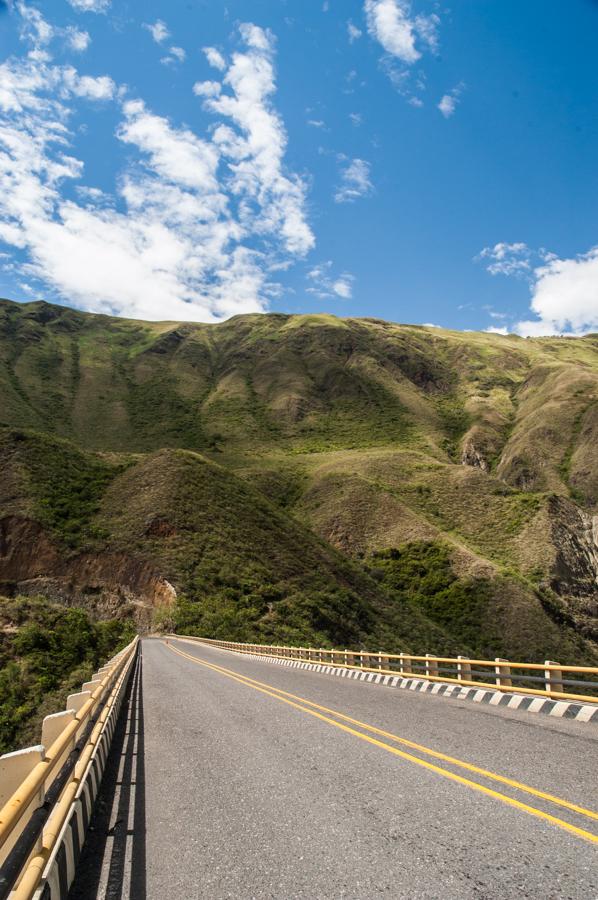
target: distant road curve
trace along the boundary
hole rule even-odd
[[[133,683],[128,716],[121,728],[96,818],[71,895],[72,899],[129,897],[133,900],[176,898],[356,898],[440,898],[444,900],[526,898],[598,898],[598,730],[582,724],[460,702],[277,666],[185,641],[144,640],[141,676]]]

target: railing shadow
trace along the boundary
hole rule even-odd
[[[142,678],[142,658],[139,652],[135,670],[125,697],[115,732],[102,783],[77,869],[77,873],[69,894],[69,900],[146,900],[146,847],[143,701]]]

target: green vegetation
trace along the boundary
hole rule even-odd
[[[11,599],[0,598],[0,754],[31,743],[38,743],[42,719],[46,715],[62,709],[69,693],[77,691],[93,672],[134,637],[134,628],[130,622],[115,621],[93,621],[85,610],[65,607],[39,597],[29,598],[18,597]]]
[[[438,400],[436,405],[445,435],[443,446],[450,458],[458,461],[460,453],[460,441],[471,423],[471,416],[467,412],[462,399],[449,396]]]
[[[405,609],[403,623],[397,628],[395,610],[387,595],[359,564],[348,559],[265,498],[263,494],[232,473],[196,454],[179,450],[154,453],[118,476],[106,492],[99,521],[110,534],[110,547],[133,550],[142,558],[154,560],[181,591],[176,607],[169,613],[177,630],[241,640],[316,643],[326,646],[378,642],[380,629],[385,629],[386,638],[396,647],[399,638],[421,648],[423,616]],[[432,628],[434,641],[446,644],[448,636]],[[147,527],[151,517],[161,527]],[[426,636],[431,629],[423,622]]]
[[[78,450],[66,441],[60,441],[41,434],[11,429],[0,429],[0,458],[17,455],[19,464],[26,473],[28,493],[33,503],[33,513],[40,523],[69,548],[78,548],[83,542],[105,537],[104,533],[91,521],[99,508],[101,497],[111,481],[127,464],[110,464],[98,457]]]
[[[403,601],[415,606],[434,622],[447,629],[465,651],[484,657],[495,652],[497,648],[496,636],[489,640],[484,628],[492,593],[488,579],[474,578],[460,578],[455,574],[451,564],[451,553],[449,547],[435,542],[424,542],[420,541],[376,553],[371,559],[370,565],[380,569],[383,574],[382,583]]]

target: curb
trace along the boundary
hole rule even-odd
[[[470,700],[474,702],[537,713],[573,720],[584,723],[598,723],[598,705],[581,704],[570,701],[561,701],[522,694],[511,694],[495,690],[470,687],[461,687],[456,684],[429,681],[425,679],[386,675],[334,666],[330,666],[255,654],[237,654],[238,656],[328,674],[404,689],[462,700]]]

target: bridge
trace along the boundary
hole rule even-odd
[[[544,665],[487,660],[239,644],[171,636],[133,641],[67,701],[67,711],[45,718],[41,744],[0,758],[0,898],[111,898],[356,898],[584,898],[598,898],[598,670],[549,662]]]

